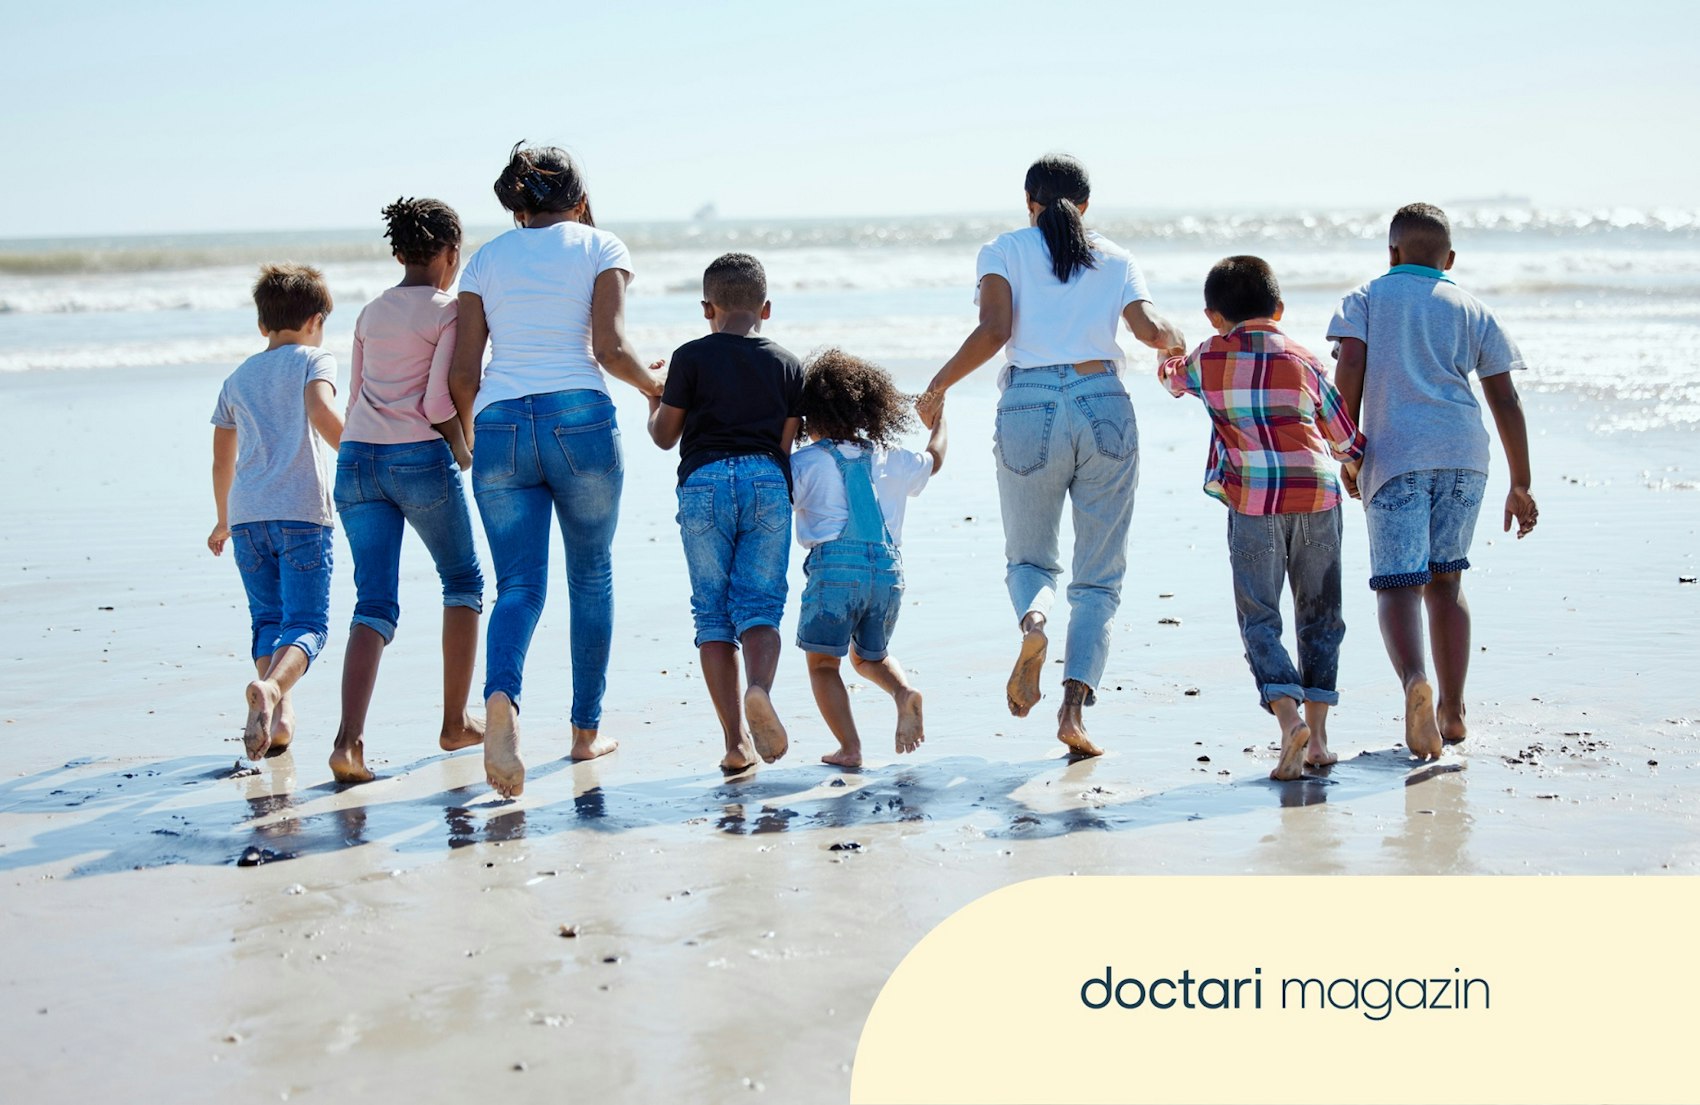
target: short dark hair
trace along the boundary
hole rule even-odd
[[[260,325],[269,332],[301,329],[316,315],[327,315],[333,310],[333,302],[321,270],[307,265],[287,262],[263,265],[252,290]]]
[[[1429,203],[1413,203],[1400,208],[1394,215],[1389,225],[1389,241],[1423,260],[1443,261],[1446,254],[1452,250],[1450,224],[1444,210]]]
[[[1222,259],[1210,269],[1204,284],[1205,306],[1226,318],[1228,322],[1236,324],[1250,319],[1272,317],[1281,302],[1280,286],[1271,268],[1262,258],[1248,255],[1237,255]]]
[[[703,279],[704,299],[722,309],[759,311],[767,299],[767,283],[764,268],[756,258],[746,253],[734,252],[717,257],[705,270]]]
[[[585,206],[581,223],[594,227],[584,176],[578,164],[566,150],[551,146],[527,147],[522,139],[511,149],[509,161],[493,184],[494,193],[503,207],[516,215],[522,211],[540,213],[570,211],[582,202]]]
[[[889,374],[877,365],[832,346],[812,354],[804,367],[804,383],[799,409],[805,435],[813,441],[865,441],[875,446],[888,447],[898,444],[902,433],[916,425],[910,398],[899,390]]]
[[[462,239],[462,227],[457,213],[447,204],[435,199],[423,198],[398,198],[395,202],[385,207],[381,213],[386,222],[385,237],[389,239],[394,253],[405,264],[428,264],[443,250],[459,246]]]

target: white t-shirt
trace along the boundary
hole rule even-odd
[[[835,461],[824,443],[816,443],[792,453],[793,514],[796,537],[801,546],[810,549],[841,536],[850,518],[846,490]],[[926,452],[874,449],[869,469],[876,497],[894,544],[900,546],[907,498],[919,495],[932,475],[933,457]],[[836,447],[847,460],[861,456],[862,446],[839,442]]]
[[[492,356],[485,369],[474,413],[495,402],[538,394],[577,389],[608,390],[592,351],[591,306],[595,278],[608,269],[632,270],[628,250],[618,237],[606,231],[569,221],[535,229],[517,228],[488,241],[467,261],[459,281],[459,290],[480,295],[491,336]]]
[[[1067,284],[1058,281],[1043,234],[1036,226],[1004,233],[980,249],[976,264],[976,304],[979,300],[978,283],[988,275],[1000,275],[1010,283],[1014,308],[1013,328],[1005,349],[1007,366],[999,374],[999,390],[1007,386],[1010,367],[1038,367],[1100,360],[1109,361],[1119,375],[1124,367],[1124,356],[1116,340],[1122,310],[1131,302],[1151,300],[1141,272],[1128,253],[1104,238],[1088,230],[1097,266],[1077,272]]]

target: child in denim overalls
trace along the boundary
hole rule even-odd
[[[797,643],[807,654],[814,699],[841,748],[821,758],[827,764],[854,769],[862,765],[862,748],[839,667],[848,654],[856,671],[892,696],[897,707],[896,752],[912,752],[924,741],[922,699],[888,649],[904,593],[900,546],[904,506],[943,464],[947,432],[941,415],[923,453],[894,448],[901,432],[914,424],[908,403],[883,369],[831,348],[815,356],[806,367],[802,403],[803,431],[814,443],[792,455],[797,540],[808,550]]]

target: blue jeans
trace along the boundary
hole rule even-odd
[[[995,443],[1000,501],[1006,541],[1007,586],[1018,620],[1033,611],[1049,616],[1060,576],[1059,533],[1064,500],[1072,503],[1074,539],[1072,578],[1067,590],[1070,613],[1063,677],[1096,688],[1107,665],[1111,623],[1119,604],[1139,465],[1137,429],[1132,405],[1120,378],[1109,371],[1081,376],[1071,364],[1011,369],[1009,384],[998,404]]]
[[[1486,487],[1487,473],[1468,469],[1433,469],[1405,473],[1387,480],[1365,505],[1372,573],[1369,586],[1376,590],[1425,585],[1435,574],[1456,573],[1469,568],[1468,553]]]
[[[488,624],[485,697],[502,692],[518,707],[525,660],[547,593],[551,514],[557,518],[564,542],[569,593],[572,699],[571,724],[582,729],[598,729],[611,643],[613,612],[611,546],[618,518],[624,470],[614,405],[606,394],[592,389],[578,389],[500,401],[485,408],[475,420],[474,493],[489,543],[497,581],[497,598]]]
[[[786,599],[792,508],[785,474],[771,456],[751,455],[721,459],[697,468],[679,485],[677,517],[692,587],[691,603],[697,648],[709,642],[736,643],[750,628],[779,625]]]
[[[332,528],[297,520],[242,523],[231,528],[234,556],[247,596],[252,628],[251,655],[256,660],[268,657],[283,647],[294,645],[305,654],[310,664],[326,644],[333,555]]]
[[[1339,703],[1336,686],[1339,652],[1345,631],[1341,592],[1341,512],[1338,505],[1326,511],[1301,514],[1251,515],[1229,510],[1228,537],[1237,615],[1248,664],[1266,710],[1274,699],[1284,697],[1300,702]],[[1296,668],[1283,643],[1280,604],[1284,583],[1292,588],[1299,656]]]
[[[390,445],[343,441],[338,453],[334,497],[353,556],[357,598],[352,624],[369,626],[388,642],[393,639],[399,615],[399,566],[405,525],[413,526],[432,556],[443,587],[443,606],[483,610],[483,577],[478,564],[464,491],[449,445],[441,439]]]

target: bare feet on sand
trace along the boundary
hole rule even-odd
[[[861,749],[859,742],[851,745],[841,745],[840,749],[834,752],[826,754],[821,757],[821,762],[828,765],[853,770],[860,769],[862,765]]]
[[[464,713],[458,724],[446,723],[440,732],[439,745],[442,750],[451,752],[478,745],[483,742],[485,725],[483,720]]]
[[[598,730],[572,727],[573,742],[570,754],[572,760],[582,762],[604,756],[618,749],[618,741],[610,737],[599,735]]]
[[[1270,774],[1270,778],[1279,781],[1295,781],[1303,778],[1307,751],[1312,738],[1312,731],[1304,720],[1296,718],[1283,735],[1281,757],[1276,767]]]
[[[917,691],[910,689],[896,696],[897,714],[897,725],[895,737],[895,749],[898,754],[903,754],[915,751],[924,741],[923,696]]]
[[[296,724],[296,717],[291,692],[286,691],[281,694],[271,725],[271,740],[268,755],[275,755],[288,749],[292,743]]]
[[[764,762],[771,764],[783,757],[788,749],[788,735],[773,706],[768,691],[759,686],[750,686],[745,693],[743,701],[744,711],[756,751]]]
[[[340,745],[334,748],[329,760],[329,765],[337,782],[344,784],[357,784],[372,781],[376,776],[365,766],[363,755],[363,740],[356,739],[347,746]]]
[[[504,798],[515,798],[523,793],[525,778],[525,766],[518,753],[519,737],[517,723],[517,710],[506,694],[499,692],[490,696],[487,702],[486,725],[484,736],[484,758],[487,780],[492,788]]]
[[[1020,651],[1006,687],[1006,695],[1011,715],[1024,718],[1042,697],[1041,678],[1048,648],[1048,639],[1041,627],[1024,632]]]
[[[248,712],[243,736],[246,754],[250,760],[258,761],[265,757],[272,745],[274,723],[278,718],[281,695],[276,684],[269,681],[256,679],[248,684],[245,690],[245,696]]]
[[[736,748],[727,751],[719,765],[723,774],[730,776],[744,773],[755,767],[759,761],[754,744],[749,734],[744,733]]]
[[[1442,701],[1437,708],[1438,724],[1445,744],[1455,744],[1463,742],[1467,737],[1468,731],[1464,716],[1464,710],[1462,705],[1455,710],[1448,704]]]
[[[1094,757],[1102,755],[1102,750],[1089,739],[1081,713],[1086,698],[1090,691],[1085,684],[1074,680],[1067,680],[1064,684],[1063,703],[1058,712],[1058,739],[1070,749],[1072,755],[1080,757]]]
[[[1407,747],[1420,759],[1434,759],[1440,756],[1444,747],[1434,708],[1434,694],[1430,683],[1425,679],[1413,679],[1406,691],[1405,731]]]
[[[1325,726],[1319,723],[1310,725],[1310,736],[1305,755],[1305,764],[1314,767],[1324,767],[1338,762],[1338,755],[1330,750],[1328,746]]]

